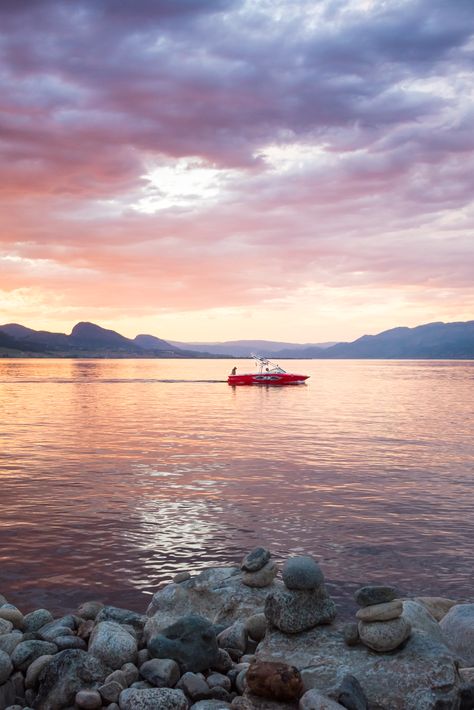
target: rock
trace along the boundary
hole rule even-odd
[[[114,622],[118,624],[131,626],[138,632],[142,632],[147,620],[146,616],[126,609],[110,606],[104,606],[96,616],[96,623],[107,621]]]
[[[315,689],[311,689],[305,693],[301,698],[298,706],[299,710],[343,710],[344,706],[322,694]]]
[[[288,589],[301,590],[311,590],[319,588],[324,582],[324,576],[317,562],[311,556],[295,556],[287,560],[283,567],[282,574],[283,582]]]
[[[5,683],[0,685],[0,708],[6,708],[11,705],[15,702],[15,688],[13,683],[10,680]]]
[[[197,702],[191,706],[190,710],[221,710],[232,707],[231,703],[224,702],[220,700],[212,699],[202,700]]]
[[[74,635],[69,635],[67,636],[60,636],[55,638],[54,642],[57,646],[60,651],[68,649],[75,648],[83,650],[87,650],[87,643],[82,639]]]
[[[14,684],[16,697],[18,702],[20,698],[24,698],[25,692],[25,680],[24,675],[19,671],[15,671],[11,676],[9,680]]]
[[[45,641],[54,642],[54,639],[58,636],[73,635],[76,624],[75,619],[71,614],[55,620],[42,626],[38,631],[39,638]]]
[[[452,607],[439,623],[447,644],[451,649],[459,658],[463,666],[470,667],[474,666],[474,604],[459,604]]]
[[[258,696],[262,696],[280,702],[298,702],[299,699],[303,692],[303,682],[299,671],[294,667],[284,663],[278,662],[271,662],[257,661],[249,667],[246,676],[246,682],[249,692]]]
[[[39,657],[34,660],[28,668],[26,675],[25,684],[26,689],[33,689],[36,687],[39,675],[45,666],[50,662],[54,655],[47,654]]]
[[[249,587],[256,588],[264,588],[270,586],[278,573],[278,566],[274,560],[270,560],[266,565],[256,572],[245,572],[242,577],[243,584]]]
[[[100,686],[99,685],[98,691],[101,697],[105,704],[113,703],[118,701],[121,693],[124,689],[123,685],[116,681],[109,681],[111,682],[106,682]]]
[[[257,659],[268,661],[283,661],[296,667],[301,673],[305,689],[315,688],[320,692],[327,695],[339,685],[345,675],[349,673],[358,679],[371,708],[398,710],[439,710],[442,702],[450,703],[446,708],[456,708],[459,680],[454,656],[448,648],[415,627],[406,643],[395,653],[383,655],[376,654],[362,644],[348,648],[343,639],[343,621],[327,626],[321,626],[296,636],[287,635],[275,630],[269,630],[257,650]]]
[[[237,621],[220,633],[217,637],[217,641],[220,648],[229,649],[227,648],[237,649],[243,653],[245,652],[247,643],[247,633],[245,623],[240,621]]]
[[[218,655],[216,661],[212,664],[212,669],[222,673],[227,673],[233,666],[233,662],[230,656],[226,650],[220,648],[218,651]]]
[[[468,683],[470,684],[462,684],[460,689],[459,698],[460,703],[459,710],[473,710],[474,706],[474,684]]]
[[[344,641],[347,646],[352,646],[357,645],[360,641],[358,628],[358,624],[353,622],[349,622],[344,625],[343,629],[343,633]]]
[[[78,637],[84,640],[88,640],[95,626],[94,621],[92,620],[86,620],[81,622],[78,628],[77,633]]]
[[[216,637],[212,625],[208,620],[196,615],[189,615],[176,622],[151,639],[148,644],[148,651],[152,657],[172,659],[179,663],[183,672],[189,671],[196,672],[210,668],[218,661],[218,647]]]
[[[24,619],[23,614],[13,605],[7,603],[0,606],[0,618],[11,622],[15,628],[19,629],[23,629]]]
[[[175,660],[154,658],[144,663],[140,668],[140,675],[153,686],[159,688],[168,687],[170,688],[175,686],[181,675],[179,667]]]
[[[338,703],[348,710],[368,710],[368,702],[363,690],[358,680],[353,676],[348,674],[343,677],[339,686],[331,693],[331,697],[335,699]]]
[[[245,624],[248,635],[253,639],[259,643],[264,637],[268,626],[265,614],[261,613],[259,614],[255,614],[251,616],[246,620]]]
[[[137,654],[137,643],[135,638],[118,623],[110,621],[101,621],[97,625],[91,635],[89,645],[89,653],[101,660],[112,669],[119,669],[126,663],[135,661]]]
[[[255,572],[261,570],[268,562],[270,560],[271,554],[268,550],[262,547],[257,547],[250,551],[244,558],[241,564],[241,569],[246,572]]]
[[[141,681],[137,681],[132,684],[130,688],[139,689],[148,689],[152,688],[151,684],[146,681],[142,680]]]
[[[10,634],[13,630],[13,626],[12,622],[6,619],[0,618],[0,635],[5,635]]]
[[[231,681],[227,676],[220,673],[212,673],[207,677],[206,681],[210,689],[212,689],[215,687],[223,687],[226,691],[231,692]]]
[[[54,621],[52,614],[48,610],[44,609],[38,609],[24,616],[24,632],[27,633],[32,632],[36,632],[42,627],[49,623]]]
[[[90,601],[82,604],[78,607],[77,614],[80,617],[86,620],[95,620],[100,611],[104,608],[104,604],[98,601]]]
[[[390,602],[372,605],[363,607],[357,611],[356,616],[358,620],[366,622],[381,621],[386,621],[398,618],[402,615],[403,609],[403,603],[399,600],[395,600]]]
[[[240,670],[235,680],[235,686],[238,693],[242,695],[245,691],[247,685],[246,682],[246,677],[248,672],[248,668]]]
[[[210,694],[210,689],[203,675],[201,674],[186,672],[180,679],[176,685],[176,688],[181,689],[193,702],[209,698]]]
[[[457,602],[451,599],[440,597],[416,597],[414,601],[423,605],[434,618],[439,622]]]
[[[23,639],[23,634],[18,631],[14,631],[8,634],[0,635],[0,649],[6,653],[11,656],[13,652],[16,647]]]
[[[75,704],[80,708],[86,710],[95,710],[102,707],[102,699],[100,693],[96,690],[90,690],[85,689],[78,691],[75,697]]]
[[[2,606],[9,603],[8,602],[8,601],[4,595],[0,594],[0,606]]]
[[[269,622],[285,633],[298,633],[320,624],[330,623],[336,615],[336,606],[326,591],[324,585],[316,590],[299,591],[286,589],[282,584],[277,590],[268,594],[265,604],[265,616]]]
[[[126,685],[129,686],[134,682],[136,682],[139,678],[139,672],[137,667],[132,663],[127,663],[122,666],[121,670],[125,677],[126,681]]]
[[[191,577],[190,573],[186,571],[182,572],[180,572],[176,574],[173,578],[173,583],[178,584],[184,581],[188,581]]]
[[[63,651],[55,655],[39,674],[38,682],[39,686],[34,705],[35,710],[61,710],[73,704],[78,691],[88,689],[96,689],[98,685],[102,684],[106,676],[110,673],[110,669],[99,659],[81,650],[72,649]]]
[[[232,699],[230,693],[221,686],[215,686],[210,689],[210,699],[220,700],[226,703],[230,703]]]
[[[470,667],[472,668],[463,668],[459,669],[459,673],[462,681],[465,683],[474,683],[474,667]]]
[[[322,694],[315,689],[311,689],[303,695],[298,706],[298,710],[345,710],[344,706],[327,696]]]
[[[106,677],[104,683],[115,682],[119,683],[121,685],[121,689],[124,689],[128,687],[127,677],[126,676],[122,669],[120,670],[116,670],[114,671]]]
[[[150,659],[150,655],[147,649],[141,649],[138,653],[137,657],[137,661],[136,665],[139,667],[148,660]]]
[[[397,593],[396,589],[390,586],[377,586],[366,586],[359,589],[355,594],[355,600],[358,605],[362,607],[378,604],[391,602],[397,597]]]
[[[413,630],[415,628],[426,633],[432,638],[440,643],[447,644],[439,624],[431,615],[427,608],[421,604],[411,600],[405,600],[403,603],[403,616],[410,624]]]
[[[10,656],[3,651],[0,651],[0,685],[6,682],[11,675],[13,671],[13,664],[10,658]]]
[[[57,651],[57,646],[54,644],[49,642],[37,640],[32,640],[28,641],[24,641],[17,645],[12,654],[11,658],[16,670],[26,672],[30,664],[39,657],[45,655],[54,655]]]
[[[241,620],[256,613],[262,612],[268,592],[272,590],[275,582],[268,588],[253,588],[242,584],[242,574],[238,568],[215,568],[209,569],[185,582],[169,585],[155,593],[146,613],[151,617],[145,626],[145,638],[149,639],[178,619],[188,614],[197,614],[213,620],[214,624],[223,623],[228,626],[237,620]]]
[[[164,688],[154,688],[150,689],[129,689],[122,691],[119,702],[120,710],[187,710],[188,703],[184,694],[181,690]]]
[[[360,621],[358,627],[360,639],[364,644],[373,650],[379,652],[388,652],[396,649],[408,638],[411,632],[411,625],[404,617],[384,622],[366,622]]]

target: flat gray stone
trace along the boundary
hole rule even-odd
[[[244,572],[242,576],[242,581],[245,586],[256,588],[264,588],[270,586],[277,575],[278,571],[277,563],[273,560],[269,560],[260,570],[253,572]]]
[[[176,685],[176,688],[181,689],[192,701],[197,702],[197,701],[209,698],[210,694],[210,689],[203,675],[198,673],[185,672]]]
[[[324,582],[324,576],[321,569],[316,561],[311,556],[295,556],[287,560],[284,565],[282,571],[283,582],[288,589],[299,590],[311,590],[319,588]]]
[[[250,551],[244,558],[241,564],[241,570],[248,572],[255,572],[263,568],[267,563],[270,559],[271,555],[270,551],[262,547],[257,547]]]
[[[13,652],[16,647],[23,639],[23,634],[18,631],[14,631],[7,634],[0,635],[0,649],[6,653],[11,656]]]
[[[358,589],[354,596],[356,603],[360,606],[364,607],[372,605],[390,602],[394,600],[398,596],[397,591],[394,587],[381,585],[369,585]]]
[[[393,651],[399,647],[409,636],[411,632],[411,625],[405,618],[401,617],[388,621],[365,622],[360,621],[358,625],[360,641],[373,650],[380,653]]]
[[[9,634],[13,631],[13,626],[12,622],[6,619],[0,618],[0,635],[4,635]]]
[[[132,626],[136,631],[140,632],[142,631],[147,620],[145,615],[127,609],[111,606],[104,606],[98,613],[96,617],[96,622],[98,623],[104,621],[111,621],[119,624]]]
[[[120,710],[188,710],[188,702],[182,690],[163,688],[152,688],[150,689],[127,689],[121,692],[119,702]]]

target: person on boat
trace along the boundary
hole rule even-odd
[[[237,367],[235,366],[232,368],[231,375],[236,375],[237,371]]]

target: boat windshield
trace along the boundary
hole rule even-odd
[[[277,364],[272,362],[266,358],[256,355],[252,353],[252,356],[256,362],[256,366],[260,367],[260,372],[277,373],[286,373],[286,371]]]

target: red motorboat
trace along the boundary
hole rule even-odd
[[[288,385],[303,384],[309,377],[309,375],[304,375],[287,372],[278,365],[265,358],[252,354],[258,368],[258,371],[254,373],[248,373],[236,374],[236,368],[233,368],[233,372],[228,377],[228,384],[231,385]]]

